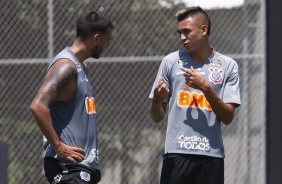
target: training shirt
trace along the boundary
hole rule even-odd
[[[85,160],[79,163],[99,170],[99,159],[98,142],[96,122],[96,109],[95,100],[93,94],[92,87],[88,79],[88,70],[86,64],[82,66],[73,52],[67,47],[56,56],[49,65],[48,70],[58,59],[65,58],[71,60],[75,65],[77,69],[76,89],[71,99],[67,102],[53,102],[50,106],[50,110],[52,121],[53,126],[56,132],[60,138],[62,142],[70,146],[77,147],[84,149],[85,153]],[[63,162],[70,162],[57,156],[53,148],[49,144],[46,150],[45,157],[52,157],[57,159]]]
[[[184,72],[178,68],[182,67],[190,69],[192,65],[194,69],[199,72],[210,85],[221,100],[226,103],[234,103],[240,106],[240,95],[239,84],[238,65],[232,58],[225,56],[213,50],[212,54],[202,65],[195,62],[186,49],[183,49],[172,53],[163,58],[156,78],[149,97],[152,99],[154,94],[154,90],[159,80],[159,76],[163,76],[164,82],[170,90],[170,94],[165,101],[168,105],[168,121],[165,141],[164,146],[164,154],[173,153],[188,154],[205,155],[214,157],[225,158],[224,149],[221,131],[221,121],[216,117],[202,91],[189,87],[185,82]]]

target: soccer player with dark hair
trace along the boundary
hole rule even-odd
[[[48,142],[45,153],[44,160],[44,165],[45,175],[50,183],[62,183],[66,184],[75,183],[88,183],[95,184],[99,182],[101,178],[101,174],[99,166],[99,152],[97,131],[96,124],[96,107],[93,90],[88,78],[88,68],[84,61],[89,58],[99,58],[104,49],[109,46],[113,28],[113,25],[110,19],[92,11],[85,13],[79,17],[76,28],[77,32],[77,37],[71,46],[64,49],[49,63],[45,79],[39,90],[34,98],[30,108],[41,131]]]
[[[163,153],[163,164],[161,174],[161,184],[224,184],[224,149],[221,130],[221,123],[230,124],[234,118],[235,110],[240,104],[239,76],[237,63],[231,58],[221,54],[211,47],[209,41],[209,36],[211,29],[211,22],[207,13],[200,7],[189,7],[176,13],[176,17],[178,21],[177,27],[177,31],[184,48],[174,52],[164,57],[162,61],[150,95],[152,102],[150,113],[152,118],[155,122],[159,122],[163,120],[168,105],[168,121]]]

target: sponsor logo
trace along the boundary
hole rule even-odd
[[[186,91],[184,90],[180,90],[178,93],[177,105],[180,107],[186,108],[191,107],[208,110],[209,111],[213,110],[212,109],[208,101],[205,97],[203,93],[193,92]],[[186,85],[182,85],[181,87],[186,89],[190,87]]]
[[[187,58],[180,58],[177,62],[180,66],[186,65],[191,61]]]
[[[55,184],[60,182],[62,177],[62,175],[61,174],[57,174],[53,179],[53,182],[51,183]]]
[[[81,81],[85,81],[88,82],[88,79],[86,75],[85,76],[82,80],[81,78]]]
[[[90,174],[84,171],[81,171],[80,174],[81,179],[88,182],[88,180],[89,182],[91,178]]]
[[[193,150],[208,151],[206,152],[210,151],[210,146],[209,141],[206,137],[202,138],[201,138],[197,136],[188,136],[180,135],[178,140],[180,148],[183,149],[189,150]]]
[[[77,68],[77,72],[83,71],[82,70],[81,65],[79,63],[75,63],[75,64]]]
[[[205,75],[205,72],[201,72],[201,68],[197,68],[199,69],[195,69],[202,75]],[[176,74],[177,75],[185,74],[185,72],[181,71],[177,71]]]
[[[201,68],[197,68],[199,69],[195,69],[202,75],[205,75],[205,72],[201,72]]]
[[[220,84],[222,84],[223,78],[223,70],[221,69],[216,68],[218,67],[213,67],[215,68],[210,68],[209,70],[210,72],[209,77],[209,81],[213,82],[215,85]]]
[[[212,61],[212,65],[216,67],[218,67],[222,65],[222,62],[220,60],[216,59]]]
[[[178,71],[177,70],[176,75],[180,75],[186,73],[182,71]]]
[[[96,113],[96,105],[94,97],[86,97],[85,100],[86,111],[89,115],[90,114]]]
[[[96,162],[94,163],[99,163],[99,150],[95,149],[93,149],[91,150],[92,158],[90,159],[90,163]]]

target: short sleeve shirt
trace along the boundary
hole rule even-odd
[[[154,83],[149,97],[153,99],[154,90],[160,76],[162,76],[164,82],[170,90],[170,94],[165,101],[168,105],[168,122],[165,142],[164,147],[164,154],[173,153],[188,154],[205,155],[214,157],[225,158],[224,149],[221,131],[221,121],[217,118],[208,101],[205,97],[202,91],[192,88],[187,85],[183,75],[183,71],[179,69],[181,67],[189,69],[192,67],[204,77],[221,100],[226,103],[232,103],[240,105],[240,92],[239,85],[238,64],[231,58],[221,54],[213,50],[212,55],[202,64],[197,64],[189,54],[186,49],[183,49],[172,53],[164,57],[159,68],[157,76]]]

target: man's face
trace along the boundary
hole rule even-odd
[[[178,21],[178,25],[177,32],[179,33],[181,41],[182,41],[185,48],[191,53],[198,51],[198,50],[202,44],[203,38],[203,36],[207,34],[207,27],[204,23],[204,17],[200,14],[198,14],[193,17],[189,17],[179,22]]]
[[[102,53],[105,49],[106,48],[110,45],[110,41],[112,34],[112,28],[108,28],[107,32],[102,34],[99,34],[99,37],[95,45],[92,50],[92,57],[98,59]]]

